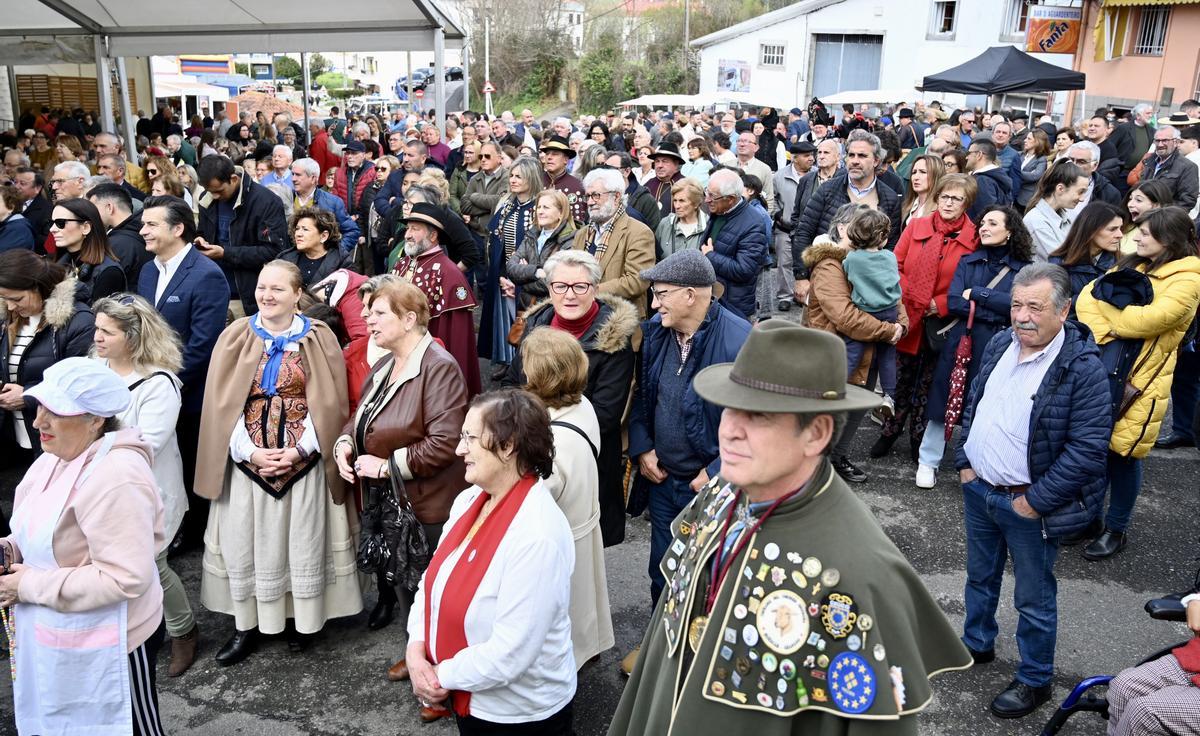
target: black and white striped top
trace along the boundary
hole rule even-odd
[[[27,324],[18,329],[17,333],[9,352],[8,371],[8,381],[16,384],[19,380],[19,369],[24,353],[35,336],[41,320],[41,314],[30,318]],[[15,436],[21,448],[32,449],[32,444],[25,425],[23,411],[17,410],[12,413],[14,424]]]

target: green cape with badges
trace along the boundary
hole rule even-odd
[[[732,563],[707,621],[703,617],[712,560],[731,509],[745,506],[745,498],[735,502],[738,490],[718,477],[705,486],[673,524],[674,539],[661,564],[667,582],[644,639],[639,658],[608,732],[610,736],[728,734],[838,736],[917,734],[916,715],[933,698],[929,677],[944,671],[969,668],[971,656],[907,560],[885,534],[870,511],[825,462],[802,495],[781,505],[752,537]]]

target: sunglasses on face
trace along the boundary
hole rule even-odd
[[[152,176],[157,176],[159,172],[157,169],[153,169],[147,168],[146,171],[147,175]]]
[[[67,223],[81,223],[85,221],[80,219],[60,218],[55,218],[51,220],[54,227],[58,229],[65,229]]]

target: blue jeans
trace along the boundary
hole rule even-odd
[[[690,480],[669,475],[663,483],[651,485],[648,506],[651,528],[650,552],[648,570],[651,582],[652,606],[656,605],[659,597],[665,586],[665,579],[660,569],[660,564],[673,539],[671,524],[682,511],[697,496],[690,488]]]
[[[999,630],[995,618],[1006,560],[1011,554],[1015,582],[1014,605],[1019,615],[1016,637],[1021,659],[1015,678],[1033,688],[1048,684],[1053,675],[1057,625],[1057,585],[1053,570],[1059,549],[1057,539],[1043,539],[1041,521],[1020,516],[1012,508],[1013,497],[1005,492],[998,491],[980,478],[963,485],[965,526],[967,543],[967,582],[965,588],[965,620],[962,640],[972,651],[992,650]]]
[[[1140,491],[1143,478],[1143,460],[1120,456],[1110,451],[1108,455],[1107,468],[1110,495],[1109,506],[1105,519],[1105,527],[1111,531],[1124,533],[1130,523],[1135,503]]]
[[[1176,437],[1194,441],[1193,425],[1197,403],[1200,399],[1200,352],[1180,346],[1171,388],[1172,424],[1172,434]]]
[[[886,395],[894,398],[897,384],[897,366],[896,357],[897,353],[895,345],[885,341],[867,343],[843,337],[846,346],[847,356],[848,377],[854,373],[868,344],[874,346],[873,367],[877,367],[880,386]],[[895,322],[898,317],[898,307],[891,308],[869,313],[878,320],[886,322]]]

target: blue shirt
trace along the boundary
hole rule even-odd
[[[1043,350],[1024,359],[1020,358],[1021,345],[1014,330],[1011,344],[1000,358],[988,379],[977,404],[969,435],[963,449],[976,475],[990,484],[1011,486],[1031,484],[1031,476],[1028,461],[1029,428],[1034,399],[1045,375],[1057,357],[1065,341],[1065,330],[1061,330]]]

